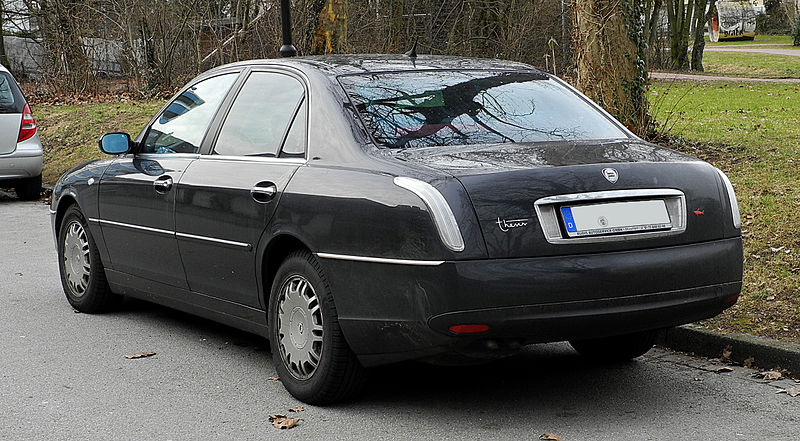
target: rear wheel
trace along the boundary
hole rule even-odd
[[[58,250],[59,266],[62,284],[68,302],[78,311],[88,313],[94,313],[106,311],[119,303],[121,297],[112,293],[106,280],[104,269],[96,246],[83,215],[77,207],[73,205],[67,209],[59,230],[58,243]]]
[[[15,185],[15,190],[19,198],[23,200],[37,200],[41,197],[42,179],[42,175],[21,180]]]
[[[365,372],[346,342],[338,323],[338,316],[330,289],[316,258],[307,251],[291,253],[279,268],[272,286],[269,308],[270,337],[274,363],[284,386],[295,398],[310,404],[327,404],[346,400],[357,394],[364,384]]]
[[[629,360],[643,355],[651,349],[655,343],[658,331],[656,330],[596,339],[580,340],[570,341],[571,346],[580,354],[585,357],[598,361],[607,362],[620,362]]]

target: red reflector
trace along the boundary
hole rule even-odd
[[[735,294],[725,299],[724,303],[726,304],[730,304],[736,302],[739,297],[739,294]]]
[[[36,122],[33,116],[30,108],[27,103],[24,107],[22,117],[21,124],[18,137],[18,142],[26,140],[32,137],[36,132]]]
[[[453,325],[449,327],[450,331],[457,334],[466,334],[487,332],[489,330],[489,326],[484,324],[467,324],[463,325]]]

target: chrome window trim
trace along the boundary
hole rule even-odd
[[[221,155],[216,155],[210,154],[208,155],[202,155],[198,158],[201,160],[220,160],[225,161],[248,162],[280,163],[299,164],[304,164],[308,162],[308,160],[304,158],[284,157],[285,158],[275,157],[251,156]]]
[[[137,153],[133,155],[137,158],[148,159],[157,159],[174,158],[197,159],[202,156],[198,153]]]
[[[348,255],[329,253],[315,253],[316,257],[331,259],[353,261],[376,263],[393,264],[417,266],[439,266],[445,262],[442,260],[417,260],[405,259],[385,258],[362,256]]]
[[[92,222],[132,229],[183,238],[211,242],[218,244],[250,249],[252,249],[252,245],[248,243],[234,241],[211,237],[178,232],[161,229],[126,223],[95,218],[89,218],[88,220]]]
[[[680,190],[663,188],[665,189],[632,189],[581,193],[552,196],[541,198],[534,202],[534,207],[545,239],[552,244],[579,244],[623,241],[670,236],[683,233],[686,229],[686,220],[687,216],[685,194]],[[561,227],[555,207],[558,204],[594,201],[612,201],[617,199],[634,198],[641,198],[641,197],[664,198],[673,227],[668,230],[617,234],[617,235],[568,238],[563,237]]]

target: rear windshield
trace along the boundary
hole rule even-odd
[[[25,102],[24,98],[20,90],[12,76],[6,72],[0,72],[0,114],[15,113],[22,113],[24,108]]]
[[[626,134],[607,118],[571,91],[537,72],[469,71],[434,71],[341,75],[339,80],[377,143],[389,148],[406,148],[472,144],[566,140],[627,138]]]

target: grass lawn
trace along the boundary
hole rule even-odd
[[[77,105],[40,104],[34,105],[32,110],[36,118],[45,152],[44,159],[43,182],[53,184],[65,171],[80,163],[105,156],[97,146],[98,139],[107,132],[118,131],[128,132],[133,138],[166,101],[160,100],[147,100],[112,103],[84,103]]]
[[[700,146],[684,145],[676,148],[709,161],[727,173],[736,189],[743,220],[743,235],[745,239],[745,284],[740,302],[719,317],[706,321],[705,326],[728,332],[743,332],[771,337],[786,341],[800,342],[800,223],[800,100],[800,85],[760,83],[756,84],[709,82],[655,82],[651,88],[652,113],[672,134],[700,143]]]
[[[715,52],[705,51],[703,58],[703,64],[707,74],[750,77],[775,78],[800,78],[800,56],[778,55],[750,53],[722,52]]]

